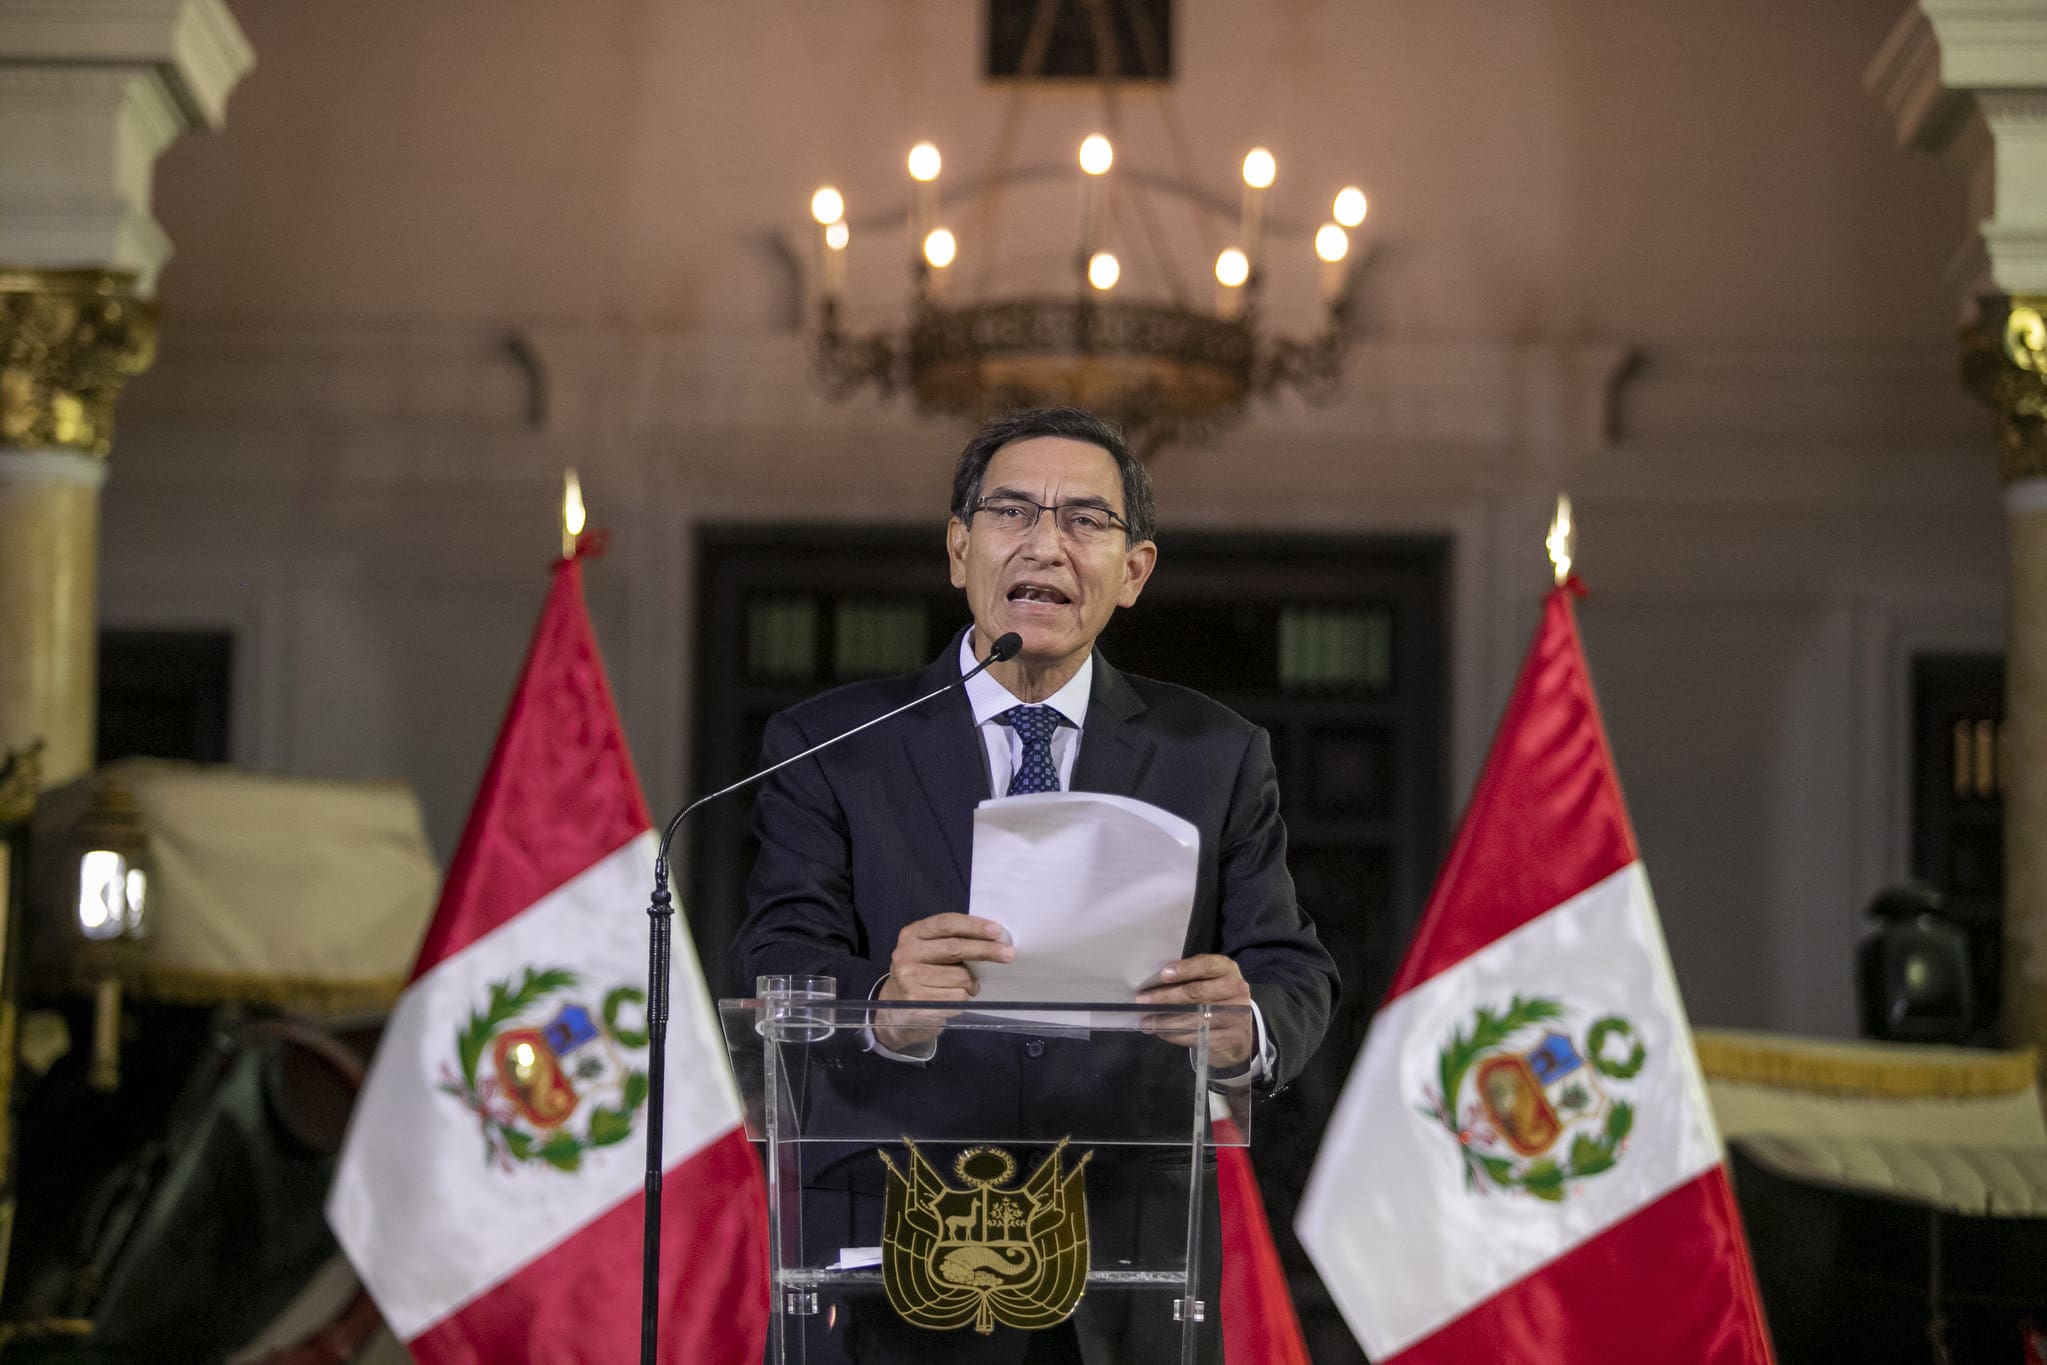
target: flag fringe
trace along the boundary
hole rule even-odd
[[[1953,1099],[2001,1096],[2034,1088],[2039,1060],[2036,1051],[1950,1053],[1936,1057],[1906,1057],[1890,1050],[1874,1051],[1870,1044],[1831,1044],[1702,1032],[1694,1035],[1698,1058],[1706,1079],[1844,1096]]]

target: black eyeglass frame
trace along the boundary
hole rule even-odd
[[[1122,530],[1128,538],[1134,535],[1131,526],[1123,517],[1104,505],[1096,502],[1077,501],[1053,505],[1046,505],[1029,498],[1015,495],[1005,494],[997,496],[984,497],[975,502],[969,512],[976,514],[989,509],[991,504],[1022,504],[1038,509],[1029,525],[1017,529],[1026,534],[1033,530],[1045,513],[1052,513],[1057,526],[1060,512],[1068,509],[1081,510],[1097,513],[1108,519],[1113,526]]]

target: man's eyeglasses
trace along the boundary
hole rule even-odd
[[[988,525],[1000,533],[1020,537],[1033,531],[1043,513],[1051,512],[1062,536],[1078,544],[1093,544],[1107,538],[1117,528],[1129,534],[1131,528],[1119,515],[1097,504],[1076,502],[1049,506],[1028,499],[1013,497],[984,498],[974,506],[974,512],[985,516]]]

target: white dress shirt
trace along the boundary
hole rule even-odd
[[[1012,776],[1021,761],[1023,740],[1014,727],[998,719],[1015,706],[1026,705],[986,671],[965,682],[966,695],[986,754],[992,795],[1005,796]],[[1064,719],[1050,739],[1061,790],[1070,790],[1072,773],[1089,704],[1094,667],[1091,653],[1071,680],[1041,703],[1055,708]],[[973,650],[974,632],[965,633],[960,644],[960,665],[963,676],[979,664]]]

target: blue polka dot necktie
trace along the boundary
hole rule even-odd
[[[1051,737],[1065,718],[1055,708],[1043,705],[1020,705],[1005,711],[1002,718],[1012,726],[1022,741],[1022,755],[1005,794],[1012,796],[1060,790],[1060,783],[1051,748]]]

